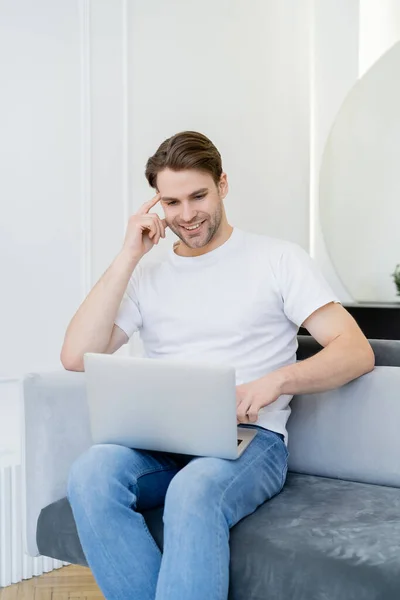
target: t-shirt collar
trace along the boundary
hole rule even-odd
[[[223,244],[211,251],[200,256],[188,257],[178,255],[174,252],[174,248],[172,246],[169,250],[168,258],[173,265],[180,268],[183,267],[196,268],[216,263],[220,258],[236,248],[240,240],[242,231],[235,227],[230,236]]]

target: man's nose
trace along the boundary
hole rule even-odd
[[[183,207],[181,217],[184,222],[189,223],[195,219],[197,213],[196,212],[193,207],[189,204],[184,204]]]

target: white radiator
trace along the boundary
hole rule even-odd
[[[42,556],[33,558],[23,553],[22,532],[21,466],[13,464],[9,465],[2,465],[0,460],[0,588],[28,579],[59,568],[69,563]]]

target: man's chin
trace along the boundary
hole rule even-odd
[[[207,245],[208,243],[207,239],[200,239],[202,238],[196,239],[189,239],[184,236],[179,236],[181,240],[188,248],[193,249],[199,249]]]
[[[198,249],[203,247],[207,245],[210,241],[209,231],[207,231],[202,234],[196,235],[192,235],[188,232],[182,231],[182,228],[177,229],[170,226],[170,228],[180,239],[185,245],[192,249]]]

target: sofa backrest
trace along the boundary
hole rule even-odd
[[[387,340],[371,339],[369,340],[375,355],[375,366],[400,366],[400,340]],[[297,360],[303,360],[313,355],[322,349],[321,345],[317,343],[313,337],[305,335],[298,335],[298,343]]]
[[[291,402],[292,412],[288,422],[289,442],[289,470],[295,472],[389,486],[400,487],[400,367],[386,366],[377,366],[373,371],[338,389],[322,393],[295,396]]]

